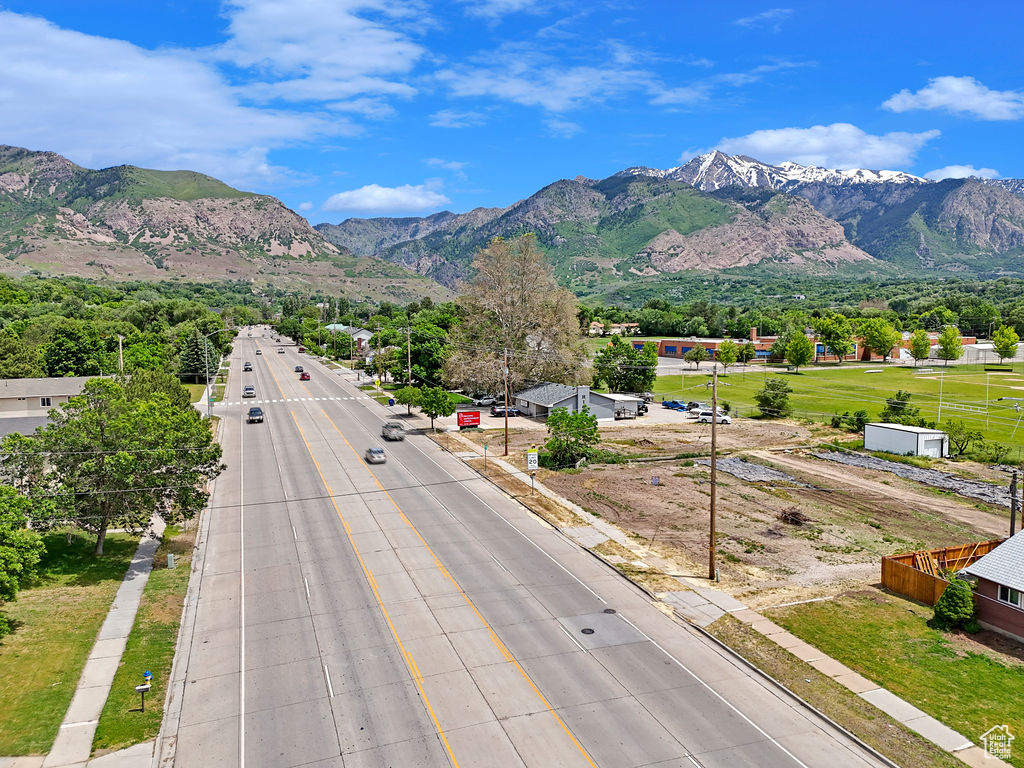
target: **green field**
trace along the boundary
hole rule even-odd
[[[986,439],[1013,446],[1012,458],[1018,458],[1024,442],[1024,408],[1018,413],[1012,400],[999,401],[1001,397],[1024,399],[1024,371],[1011,373],[985,373],[981,366],[928,366],[932,372],[919,373],[914,367],[876,365],[869,367],[806,367],[796,374],[787,372],[784,366],[768,372],[744,372],[742,366],[732,368],[727,375],[719,375],[719,400],[729,403],[734,413],[744,416],[757,415],[754,396],[767,376],[777,375],[785,379],[793,390],[789,398],[796,417],[828,422],[834,414],[864,409],[873,420],[885,406],[885,400],[900,389],[912,393],[911,406],[920,408],[921,416],[938,421],[940,393],[942,406],[941,421],[960,420],[983,433]],[[690,364],[683,366],[681,375],[659,376],[654,390],[658,400],[667,399],[710,401],[711,365],[705,363],[698,372]]]

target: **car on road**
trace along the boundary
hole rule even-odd
[[[247,361],[245,361],[243,367],[243,371],[245,372],[249,372],[253,370],[253,366],[251,362]]]
[[[300,353],[305,353],[306,350],[305,347],[301,346],[299,346],[297,351]]]
[[[398,422],[386,422],[382,427],[381,436],[386,440],[395,440],[399,441],[404,440],[405,432],[403,425]]]
[[[256,393],[254,385],[245,385],[243,389],[242,398],[254,398],[256,395]]]
[[[302,373],[304,369],[302,365],[296,365],[294,369],[294,371],[298,373]]]
[[[303,371],[300,375],[299,377],[300,381],[309,381],[310,379],[310,373],[308,372]]]
[[[281,354],[285,353],[285,349],[283,347],[279,347],[277,350],[278,353]]]
[[[250,332],[248,332],[247,335],[248,337],[252,337],[252,333]]]
[[[262,409],[259,407],[251,407],[248,412],[247,423],[262,423],[264,419],[264,415]]]
[[[366,449],[364,456],[365,461],[370,464],[381,464],[386,462],[386,456],[383,448],[377,447],[371,447]]]
[[[516,407],[508,407],[501,405],[493,405],[490,410],[490,416],[503,416],[506,414],[510,417],[520,416],[520,410]]]
[[[257,349],[255,353],[255,354],[259,356],[262,355],[262,351],[261,349]]]
[[[710,423],[713,415],[711,409],[697,412],[697,423]],[[717,423],[724,424],[731,424],[731,417],[725,414],[719,413],[716,419]]]

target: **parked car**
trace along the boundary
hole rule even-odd
[[[285,353],[285,349],[283,347],[279,347],[277,350],[278,353],[281,354]]]
[[[697,423],[710,423],[713,415],[712,411],[710,410],[704,410],[697,413]],[[721,424],[731,424],[731,419],[727,414],[718,413],[716,421]]]
[[[257,356],[262,355],[262,351],[261,349],[257,349],[255,353]]]
[[[245,385],[243,388],[242,398],[254,398],[256,395],[255,387],[252,385]]]
[[[243,367],[243,371],[245,372],[249,372],[253,370],[253,366],[251,362],[247,361],[245,361]]]
[[[662,403],[663,408],[670,409],[677,409],[681,407],[685,407],[685,404],[678,401],[672,400],[664,400]]]
[[[299,346],[297,351],[300,353],[305,353],[306,350],[305,347],[301,346]]]
[[[404,440],[405,432],[403,425],[397,422],[386,422],[382,427],[381,436],[386,440],[394,440],[399,441]]]
[[[710,404],[701,402],[692,401],[687,403],[686,408],[690,411],[697,412],[705,410],[711,410]]]
[[[497,401],[495,396],[491,395],[483,395],[478,397],[474,398],[474,404],[478,406],[490,406],[496,404]]]
[[[506,412],[509,417],[515,417],[520,415],[520,410],[516,407],[507,407],[503,405],[493,405],[490,410],[490,416],[504,416]]]
[[[303,371],[300,375],[299,377],[300,381],[309,381],[310,379],[310,373],[308,372]]]
[[[251,407],[248,412],[247,423],[262,423],[264,419],[263,410],[259,407]]]
[[[294,369],[294,371],[298,373],[302,373],[304,369],[302,365],[296,365]]]
[[[386,462],[386,456],[383,448],[377,447],[371,447],[366,449],[364,456],[365,461],[370,464],[381,464]]]

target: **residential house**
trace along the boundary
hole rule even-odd
[[[325,329],[333,333],[345,333],[351,337],[354,345],[354,352],[360,354],[364,354],[368,348],[369,342],[373,335],[373,332],[362,328],[340,324],[325,325]]]
[[[995,631],[1024,643],[1024,530],[1011,537],[984,556],[961,571],[976,582],[975,599],[978,620],[982,627]]]
[[[49,410],[66,402],[72,397],[81,394],[84,385],[91,377],[62,377],[58,378],[28,378],[0,380],[0,436],[11,433],[31,434],[37,427],[46,424]]]

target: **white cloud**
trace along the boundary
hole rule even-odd
[[[985,120],[1014,120],[1024,116],[1024,92],[991,90],[973,77],[942,76],[930,80],[927,86],[916,92],[905,89],[895,94],[883,103],[883,107],[895,112],[903,112],[916,109],[933,110],[943,110],[953,113],[966,113]]]
[[[773,8],[760,13],[734,20],[733,24],[749,28],[756,27],[767,27],[772,29],[772,31],[777,32],[781,30],[781,23],[785,20],[793,13],[793,9],[783,8]]]
[[[468,111],[460,111],[445,109],[433,113],[430,117],[430,125],[436,127],[460,128],[467,127],[473,127],[481,125],[486,121],[486,117],[482,112]]]
[[[466,15],[493,20],[512,13],[523,12],[535,12],[539,4],[538,0],[461,0],[466,6]]]
[[[1000,176],[999,172],[994,169],[988,168],[975,168],[971,165],[951,165],[942,168],[936,169],[924,174],[924,178],[932,180],[955,179],[973,177],[989,179],[996,178]]]
[[[710,97],[712,90],[711,83],[697,83],[687,86],[658,90],[649,102],[655,105],[691,105],[707,101]]]
[[[126,42],[65,30],[41,18],[0,11],[0,135],[6,143],[57,151],[86,166],[97,167],[127,163],[167,169],[195,168],[237,184],[269,180],[284,172],[266,162],[268,153],[274,147],[353,131],[352,125],[343,119],[246,106],[213,68],[182,51],[149,51]]]
[[[759,130],[742,137],[722,139],[716,148],[731,154],[744,154],[769,163],[776,163],[788,160],[796,163],[842,169],[854,168],[885,169],[908,165],[923,145],[941,134],[935,130],[918,133],[895,132],[879,135],[872,135],[846,122],[802,128],[791,127],[778,129]]]
[[[468,162],[460,161],[449,161],[438,158],[428,158],[423,162],[430,166],[443,168],[447,170],[458,172],[463,170],[468,164]]]
[[[554,136],[561,138],[570,138],[581,132],[584,129],[578,123],[554,118],[546,119],[546,124]]]
[[[312,210],[314,208],[314,204],[310,201],[306,201],[299,204],[298,206],[298,210],[303,212]]]
[[[357,189],[337,193],[329,197],[322,207],[324,211],[384,214],[415,213],[437,208],[448,204],[451,200],[440,191],[440,184],[435,181],[428,181],[420,185],[405,185],[394,187],[385,187],[375,184],[366,185]]]

